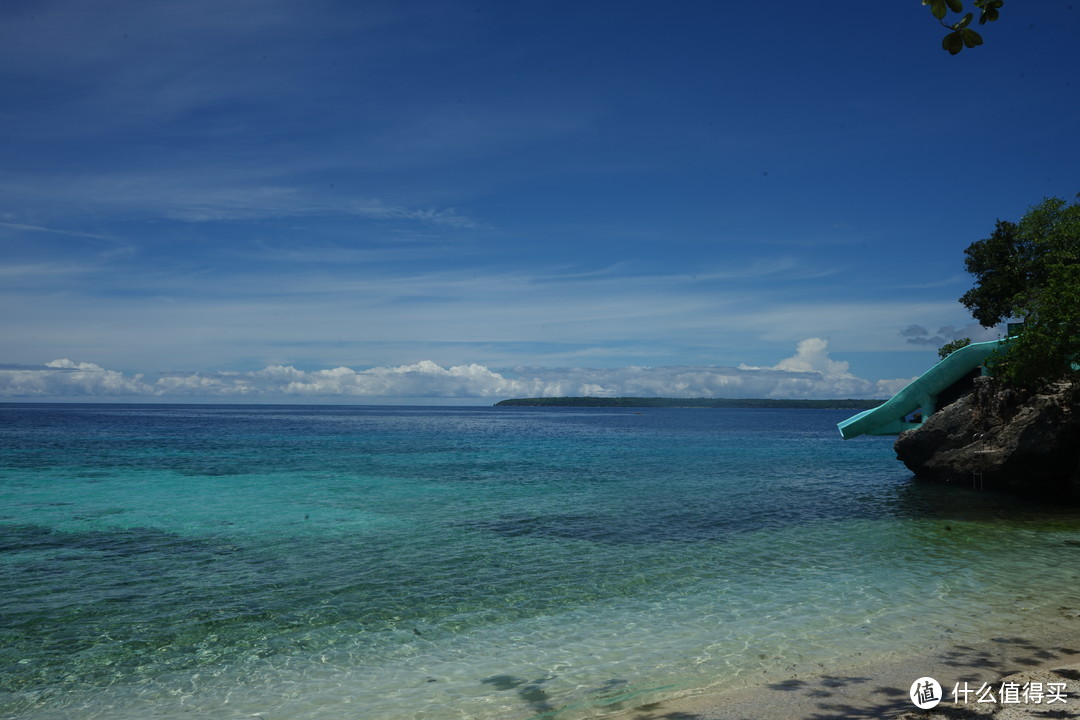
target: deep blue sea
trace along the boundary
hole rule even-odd
[[[895,458],[890,437],[842,441],[834,425],[855,411],[779,410],[0,404],[0,717],[26,719],[261,718],[265,720],[513,720],[600,717],[666,698],[846,667],[867,660],[1047,623],[1070,602],[1080,573],[1080,523],[1076,514],[967,488],[919,485]]]

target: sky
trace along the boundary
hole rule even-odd
[[[939,47],[944,30],[917,0],[890,3],[578,2],[294,0],[4,0],[0,16],[0,401],[490,403],[509,397],[564,395],[814,398],[887,397],[937,361],[937,347],[954,338],[995,339],[1001,328],[980,328],[956,299],[973,284],[963,265],[965,247],[1049,196],[1072,200],[1080,188],[1079,10],[1071,2],[1005,3],[1000,21],[980,28],[986,44],[951,57]]]

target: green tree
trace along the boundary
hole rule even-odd
[[[1080,381],[1080,287],[1080,263],[1057,264],[1050,270],[1046,286],[1035,298],[1028,309],[1023,331],[1011,342],[1008,349],[998,358],[994,373],[1010,385],[1034,388],[1058,381]]]
[[[1031,276],[1033,248],[1029,238],[1020,238],[1018,224],[998,219],[994,232],[989,237],[972,243],[965,251],[965,269],[976,278],[975,286],[960,297],[960,301],[984,327],[991,327],[1017,314],[1017,308],[1024,302],[1031,291],[1034,280]]]
[[[1058,266],[1080,262],[1080,204],[1069,205],[1059,198],[1049,198],[1030,209],[1019,223],[998,220],[994,231],[990,237],[971,244],[965,251],[965,269],[976,278],[975,286],[959,299],[983,326],[990,327],[1010,318],[1023,318],[1049,282],[1051,272]]]
[[[952,353],[972,343],[971,338],[962,338],[947,343],[938,349],[939,358],[943,359],[947,357]]]
[[[967,13],[954,22],[947,22],[946,17],[950,12],[959,15],[964,12],[964,0],[922,0],[923,6],[929,6],[932,14],[942,25],[950,31],[942,40],[942,47],[952,55],[958,54],[965,47],[972,48],[984,43],[981,35],[969,26],[974,18],[974,13]],[[1003,4],[1003,0],[974,0],[973,5],[979,12],[979,25],[998,20],[999,11]]]
[[[1023,319],[1024,330],[995,361],[995,374],[1013,385],[1032,387],[1064,379],[1080,379],[1076,365],[1080,360],[1080,203],[1068,204],[1059,198],[1048,198],[1028,211],[1018,224],[998,220],[994,233],[988,238],[977,241],[965,250],[965,267],[976,279],[975,286],[959,299],[980,323],[988,327],[1010,318]]]

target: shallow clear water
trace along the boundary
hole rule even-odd
[[[598,716],[660,698],[823,669],[948,641],[1007,633],[1019,622],[1046,623],[1077,601],[1063,587],[1080,576],[1079,516],[963,488],[916,485],[891,452],[892,437],[841,441],[834,426],[848,411],[758,410],[1,405],[0,410],[0,715],[20,718],[253,717],[295,720],[331,718],[574,718]]]

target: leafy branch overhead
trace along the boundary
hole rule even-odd
[[[946,17],[950,12],[956,15],[964,13],[964,0],[922,0],[923,6],[929,6],[932,14],[946,28],[951,31],[942,39],[942,47],[952,55],[956,55],[965,47],[972,48],[984,43],[981,35],[969,26],[974,18],[974,13],[968,12],[955,22],[947,22]],[[973,5],[979,12],[979,25],[999,19],[999,10],[1003,4],[1003,0],[974,0]]]

